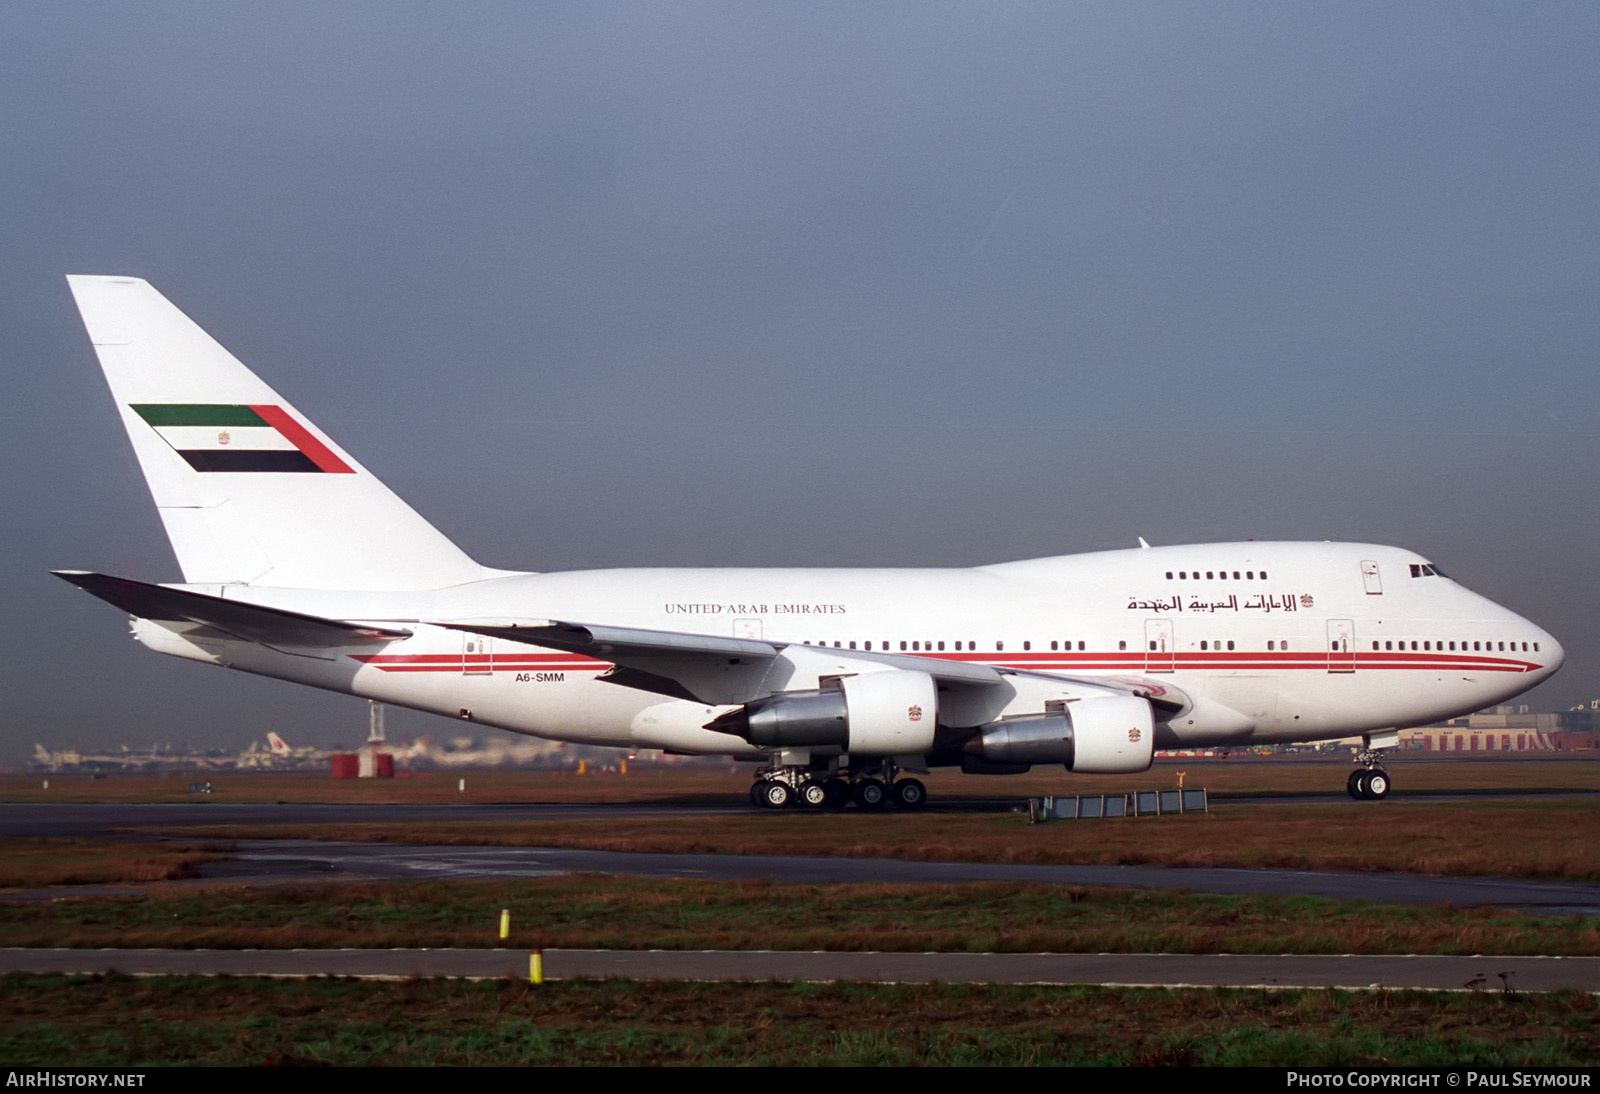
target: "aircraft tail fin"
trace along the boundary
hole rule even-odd
[[[228,583],[325,589],[412,590],[444,587],[479,579],[491,573],[479,566],[145,281],[128,277],[68,276],[70,286],[187,583]]]

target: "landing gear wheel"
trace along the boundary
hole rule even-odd
[[[787,807],[791,802],[794,796],[790,789],[786,784],[776,781],[767,781],[759,784],[760,794],[759,803],[769,808],[780,809]]]
[[[852,792],[849,783],[842,779],[834,778],[823,784],[826,797],[825,807],[829,809],[836,809],[841,808],[848,804],[852,796]]]
[[[1361,800],[1366,797],[1362,784],[1367,773],[1364,769],[1358,769],[1351,772],[1347,781],[1347,790],[1352,799]]]
[[[798,802],[801,806],[809,808],[823,808],[828,802],[829,797],[825,783],[814,780],[809,780],[801,785],[798,794]]]
[[[763,797],[765,788],[768,784],[766,780],[758,779],[752,785],[749,792],[749,796],[752,804],[759,805],[763,805]]]
[[[883,808],[887,800],[888,794],[883,782],[875,778],[867,778],[857,781],[854,788],[854,799],[859,807],[865,810],[878,810]]]
[[[1347,783],[1347,789],[1351,796],[1359,800],[1382,800],[1389,794],[1392,784],[1387,771],[1381,768],[1358,769],[1352,773]]]
[[[1364,784],[1365,797],[1371,800],[1382,800],[1388,795],[1391,786],[1390,779],[1386,771],[1382,769],[1374,769],[1367,772]]]
[[[908,810],[920,809],[927,801],[926,787],[918,779],[902,779],[893,783],[892,790],[893,801],[898,808]]]

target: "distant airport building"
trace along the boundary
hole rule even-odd
[[[1526,705],[1518,706],[1503,705],[1429,726],[1400,730],[1401,746],[1421,751],[1450,753],[1473,752],[1575,751],[1600,748],[1600,699],[1593,704],[1564,712],[1532,713]]]

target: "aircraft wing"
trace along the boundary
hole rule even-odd
[[[149,620],[187,622],[206,625],[235,638],[271,646],[291,646],[309,648],[334,647],[393,640],[411,636],[411,630],[334,620],[91,572],[55,571],[55,575],[135,616]]]
[[[609,683],[708,705],[739,705],[785,689],[784,673],[768,673],[786,649],[792,648],[791,661],[802,647],[780,642],[544,620],[520,622],[435,621],[434,625],[515,642],[581,654],[612,663],[613,667],[598,678]],[[930,675],[951,699],[963,693],[975,702],[964,704],[966,711],[998,709],[1005,701],[994,689],[1004,688],[1007,695],[1027,686],[1020,677],[1048,681],[1049,686],[1067,685],[1086,694],[1123,693],[1148,700],[1163,718],[1191,708],[1195,700],[1168,682],[1137,676],[1082,676],[1037,670],[952,661],[932,656],[805,646],[806,656],[825,658],[838,671],[863,662]]]
[[[600,677],[608,682],[668,696],[713,705],[745,702],[771,692],[761,686],[772,663],[789,644],[750,639],[603,626],[560,621],[523,625],[499,625],[464,622],[438,622],[440,626],[521,643],[583,654],[611,662],[615,667]],[[844,661],[868,661],[926,673],[945,686],[995,687],[1003,681],[1000,672],[987,666],[892,654],[817,648]]]

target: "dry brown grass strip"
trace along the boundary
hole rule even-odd
[[[1585,801],[1522,802],[1216,806],[1209,815],[1029,824],[1025,817],[1007,814],[754,812],[714,819],[664,817],[480,823],[227,826],[173,830],[207,838],[306,838],[427,844],[546,846],[631,852],[820,855],[1011,863],[1112,864],[1401,872],[1588,880],[1600,879],[1600,807]]]
[[[136,843],[85,839],[12,839],[0,839],[0,889],[164,881],[197,877],[201,864],[224,856],[209,849],[185,845]]]

